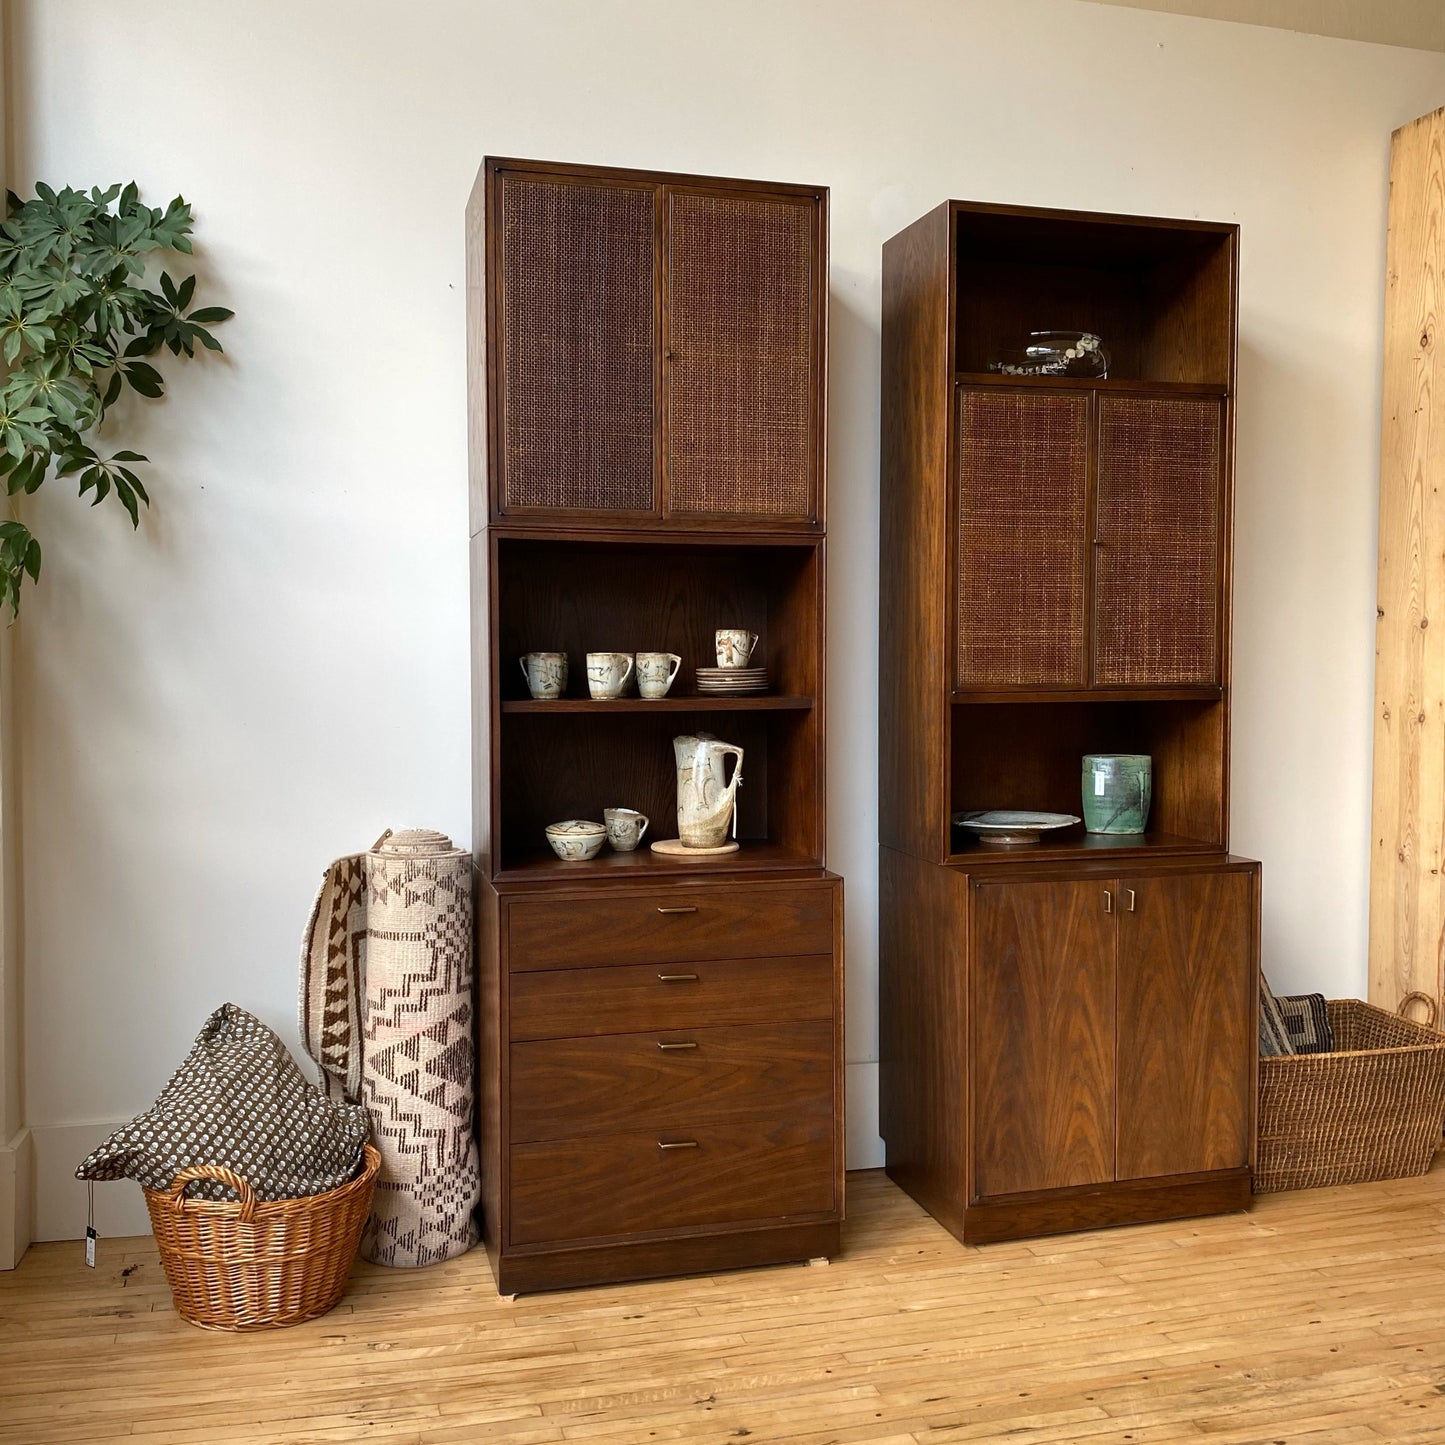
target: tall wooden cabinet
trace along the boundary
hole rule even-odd
[[[1253,1149],[1259,865],[1228,855],[1229,595],[1237,228],[1221,225],[947,202],[884,246],[881,591],[881,1123],[890,1174],[961,1239],[980,1241],[1246,1206]],[[957,812],[1004,807],[1078,814],[1084,753],[1143,752],[1153,756],[1153,810],[1145,836],[1064,833],[1012,850],[981,845],[951,823]],[[1042,328],[1095,331],[1113,353],[1108,378],[1003,376],[986,370],[996,350]]]
[[[475,780],[484,1232],[500,1290],[510,1292],[823,1256],[836,1251],[843,1208],[841,882],[824,869],[824,414],[827,298],[826,189],[489,158],[468,206]],[[670,860],[648,846],[677,832],[673,737],[705,730],[744,747],[736,855]],[[649,814],[652,828],[638,851],[563,863],[546,848],[544,826],[623,804]],[[591,700],[583,666],[587,651],[673,651],[685,662],[667,698]],[[715,628],[755,630],[773,689],[763,697],[699,696],[692,669],[714,663]],[[531,650],[568,652],[572,682],[560,700],[531,699],[516,659]]]

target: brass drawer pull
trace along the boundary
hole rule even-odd
[[[1106,889],[1103,894],[1104,900],[1104,910],[1106,914],[1113,914],[1113,896],[1111,891]]]
[[[657,1147],[664,1151],[684,1149],[691,1149],[699,1147],[696,1140],[673,1141],[667,1142],[659,1140]]]
[[[693,905],[687,906],[660,906],[656,909],[659,914],[668,915],[690,914],[698,911],[697,906]]]
[[[694,1050],[698,1048],[698,1043],[691,1041],[659,1041],[658,1046],[661,1051],[679,1051]]]
[[[1132,912],[1136,911],[1136,895],[1135,890],[1129,889],[1125,890],[1127,898],[1127,911]]]
[[[679,973],[675,974],[657,974],[658,980],[666,983],[688,981],[697,981],[698,975],[695,973]]]

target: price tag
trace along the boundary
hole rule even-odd
[[[1095,769],[1093,773],[1094,794],[1097,798],[1105,795],[1106,777],[1105,772]]]

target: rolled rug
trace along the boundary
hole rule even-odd
[[[475,1077],[472,988],[471,856],[438,831],[388,831],[369,852],[337,859],[327,870],[308,922],[301,960],[300,1029],[304,1048],[319,1067],[328,1095],[367,1106],[383,1166],[359,1252],[371,1262],[402,1266],[431,1265],[466,1251],[477,1242],[480,1166],[474,1129]]]

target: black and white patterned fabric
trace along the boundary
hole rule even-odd
[[[1296,1051],[1287,1025],[1280,1008],[1280,1002],[1273,993],[1266,979],[1261,973],[1259,991],[1259,1052],[1262,1057],[1276,1057],[1293,1055]]]
[[[1277,996],[1276,1002],[1295,1054],[1329,1053],[1335,1048],[1324,994],[1314,993],[1297,996]]]
[[[299,1198],[334,1188],[356,1177],[370,1129],[366,1108],[328,1098],[306,1078],[279,1037],[258,1019],[231,1003],[209,1016],[189,1055],[148,1110],[115,1132],[82,1162],[75,1174],[86,1181],[131,1178],[152,1189],[167,1189],[180,1169],[197,1164],[221,1164],[247,1179],[261,1201]],[[197,1181],[187,1192],[192,1198],[234,1199],[234,1191],[217,1181]]]

